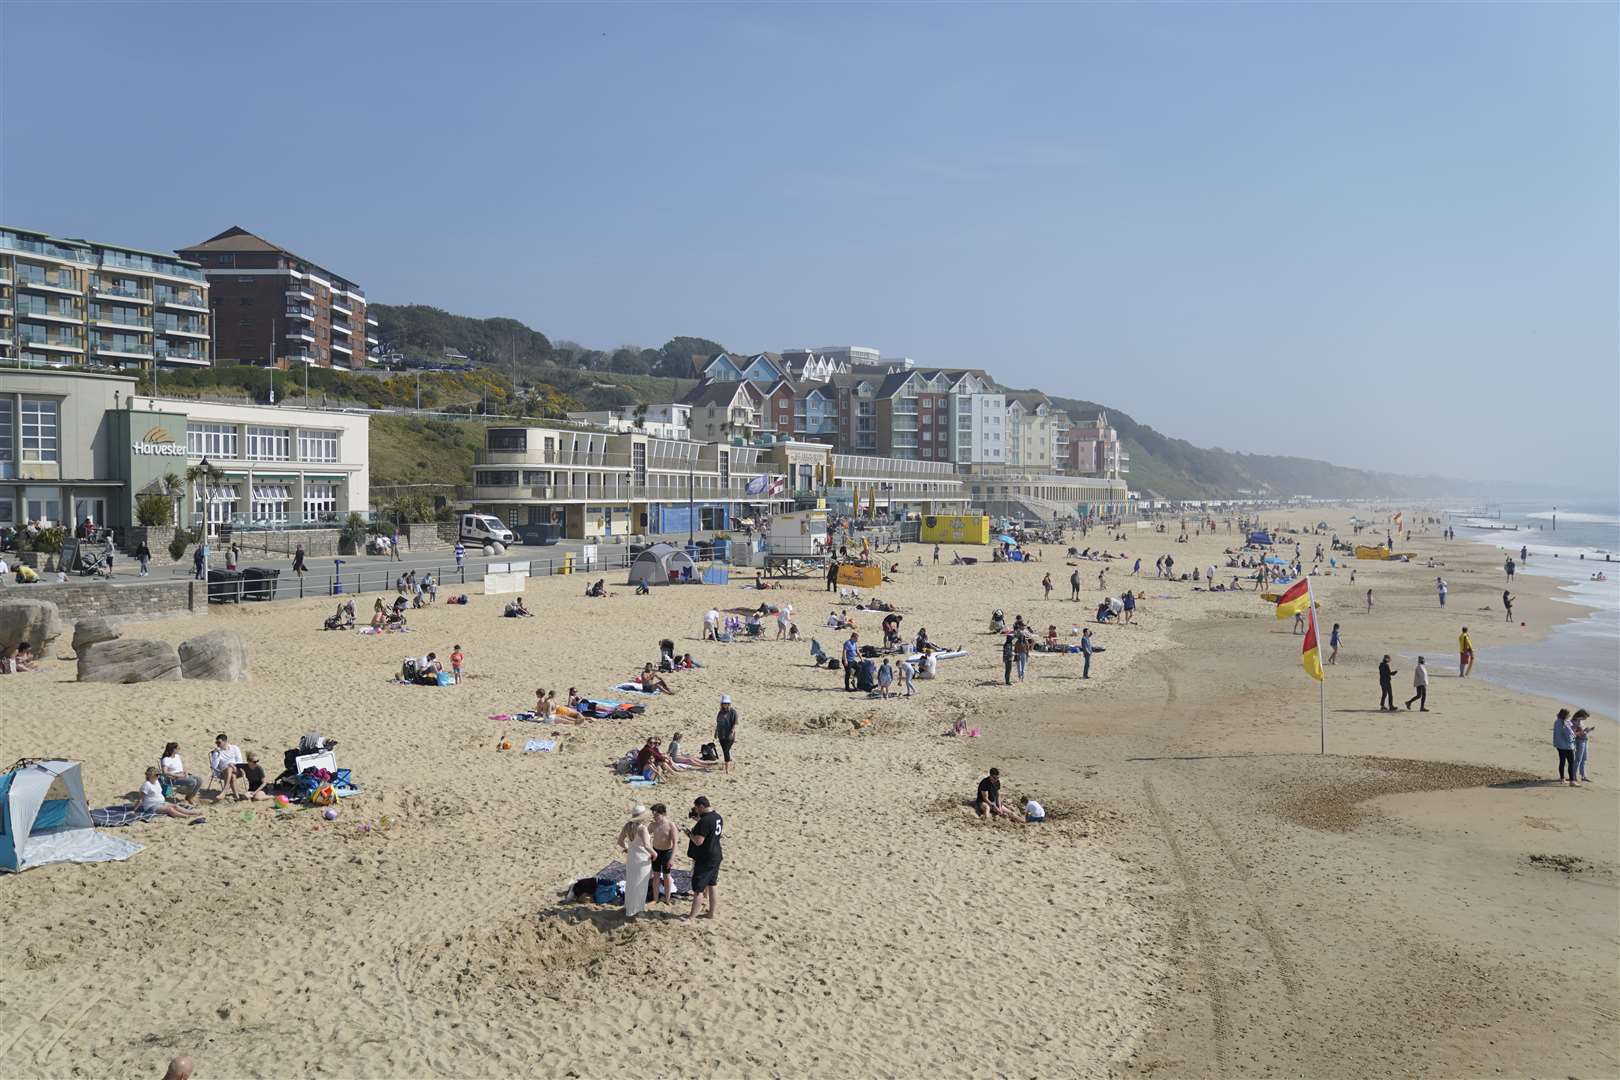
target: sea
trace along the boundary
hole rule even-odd
[[[1448,520],[1459,538],[1501,549],[1504,559],[1510,552],[1518,563],[1516,574],[1558,578],[1558,599],[1586,610],[1584,616],[1559,624],[1544,639],[1523,644],[1493,647],[1482,653],[1474,674],[1491,682],[1554,699],[1574,708],[1582,707],[1609,720],[1620,721],[1620,506],[1596,504],[1551,505],[1544,503],[1516,502],[1490,505],[1488,510],[1458,509],[1448,511]],[[1520,548],[1528,548],[1530,559],[1520,561]],[[1608,580],[1593,580],[1601,572]]]

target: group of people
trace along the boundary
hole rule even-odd
[[[1046,819],[1046,809],[1029,795],[1020,796],[1018,810],[1002,802],[1000,791],[1001,787],[1000,769],[993,766],[979,782],[975,796],[975,809],[981,818],[990,819],[998,817],[1017,822],[1033,824],[1043,823]]]
[[[169,742],[164,747],[157,765],[146,768],[143,781],[135,798],[137,810],[144,814],[158,815],[181,819],[194,819],[202,810],[195,803],[204,786],[204,779],[187,770],[177,742]],[[270,798],[264,769],[256,752],[243,753],[224,733],[218,733],[209,757],[210,778],[217,786],[214,802],[229,796],[236,801],[254,801]]]
[[[717,888],[723,857],[724,821],[705,795],[695,798],[687,817],[693,824],[677,828],[667,815],[667,807],[660,802],[649,807],[637,804],[615,840],[619,851],[625,855],[625,880],[624,913],[627,919],[637,919],[650,903],[672,903],[676,894],[673,876],[674,849],[680,835],[688,837],[687,858],[692,862],[691,907],[686,919],[717,917]]]
[[[17,645],[0,648],[0,675],[34,672],[38,670],[37,657],[28,641],[21,641]]]

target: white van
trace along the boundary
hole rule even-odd
[[[493,541],[508,545],[514,544],[516,538],[512,531],[496,517],[483,514],[469,513],[461,516],[460,541],[480,546]]]

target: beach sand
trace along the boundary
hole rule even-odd
[[[42,868],[8,879],[0,1048],[15,1076],[155,1075],[172,1052],[197,1057],[199,1076],[760,1075],[1307,1075],[1616,1074],[1616,738],[1593,742],[1592,783],[1578,792],[1525,778],[1551,776],[1550,703],[1454,674],[1454,656],[1431,657],[1431,714],[1376,714],[1376,660],[1401,651],[1451,640],[1466,613],[1486,669],[1491,648],[1576,613],[1536,592],[1555,582],[1519,579],[1521,630],[1481,611],[1502,589],[1490,548],[1413,539],[1446,559],[1452,608],[1438,615],[1426,567],[1369,563],[1318,581],[1324,624],[1344,623],[1347,647],[1327,681],[1328,757],[1317,757],[1317,685],[1299,669],[1298,641],[1253,593],[1208,594],[1150,576],[1156,555],[1207,566],[1236,536],[1128,533],[1116,543],[1095,532],[1073,542],[1144,556],[1139,626],[1096,628],[1106,649],[1082,683],[1078,657],[1034,656],[1027,682],[1007,688],[986,620],[996,606],[1069,636],[1098,603],[1097,563],[1080,562],[1083,604],[1070,604],[1063,548],[1046,547],[1042,563],[915,568],[912,545],[882,595],[939,643],[970,648],[908,702],[845,695],[839,676],[809,667],[807,643],[700,643],[702,611],[791,601],[802,631],[831,650],[844,635],[820,626],[832,604],[817,579],[762,594],[742,587],[679,587],[586,601],[583,577],[530,581],[531,620],[500,619],[501,596],[411,614],[412,633],[378,638],[318,630],[328,602],[248,606],[126,627],[125,634],[176,640],[223,626],[249,641],[252,682],[79,686],[69,659],[7,683],[0,758],[57,755],[83,760],[92,805],[118,802],[170,738],[200,774],[216,731],[273,765],[305,730],[329,735],[366,794],[344,802],[338,821],[205,799],[207,824],[150,823],[123,831],[148,847],[126,863]],[[631,926],[612,908],[557,902],[562,887],[619,857],[612,840],[633,802],[665,801],[679,822],[696,794],[707,794],[727,821],[719,919],[686,925],[659,907]],[[661,636],[703,661],[637,719],[555,727],[487,720],[531,705],[537,686],[598,696],[654,657]],[[650,735],[708,742],[719,694],[731,693],[740,713],[735,769],[632,790],[608,763]],[[980,823],[968,803],[989,764],[1004,770],[1003,796],[1036,795],[1053,815],[1044,827]],[[444,690],[393,685],[401,658],[462,644],[471,677]],[[555,753],[497,752],[500,737],[560,739]],[[957,715],[982,730],[978,739],[939,736]],[[1379,600],[1371,617],[1351,603],[1371,583]],[[1113,561],[1108,588],[1121,588],[1131,561]],[[862,638],[876,638],[881,615],[861,613]]]

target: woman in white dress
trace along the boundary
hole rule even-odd
[[[638,804],[633,809],[631,818],[625,823],[617,837],[617,846],[626,855],[625,914],[628,919],[635,919],[645,908],[654,852],[648,826],[653,816],[645,806]]]

